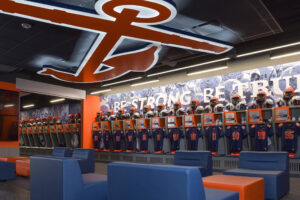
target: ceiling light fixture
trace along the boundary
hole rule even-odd
[[[30,108],[36,106],[33,104],[27,104],[29,105],[24,105],[23,108]]]
[[[298,55],[300,54],[300,51],[298,51],[296,52],[288,53],[275,56],[270,57],[271,60],[278,59],[282,58],[287,57]]]
[[[135,80],[138,80],[143,78],[141,77],[137,77],[135,78],[129,79],[121,81],[111,83],[102,85],[101,87],[104,87],[118,84],[128,82]]]
[[[224,59],[220,59],[206,62],[193,65],[188,66],[175,69],[161,72],[147,75],[147,77],[150,77],[164,74],[174,72],[183,70],[196,67],[206,65],[215,63],[228,60],[231,58],[222,58]]]
[[[144,82],[133,84],[132,83],[131,87],[136,87],[137,86],[149,84],[159,82],[159,80],[154,80],[150,81]]]
[[[50,101],[50,103],[54,103],[61,102],[67,100],[65,98],[62,98],[58,99],[54,99]]]
[[[16,105],[12,104],[7,104],[3,106],[5,107],[4,108],[14,107]]]
[[[243,54],[237,55],[238,58],[241,57],[249,56],[252,55],[266,52],[279,49],[290,47],[298,45],[300,45],[300,42],[294,42],[296,43],[292,43],[284,45],[274,47],[261,50],[251,52]]]
[[[107,90],[102,90],[89,93],[92,95],[103,93],[113,91],[110,89],[105,89]]]
[[[186,75],[190,76],[202,74],[211,72],[223,70],[228,68],[228,66],[223,66],[221,67],[213,68],[211,69],[203,70],[196,72],[189,73]]]

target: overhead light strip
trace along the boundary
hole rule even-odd
[[[107,90],[102,90],[89,93],[92,95],[103,93],[113,91],[110,89],[105,89]]]
[[[59,99],[55,99],[50,101],[50,103],[54,103],[61,102],[67,100],[65,98],[61,98]]]
[[[121,81],[111,83],[102,85],[101,87],[105,87],[114,85],[118,84],[132,81],[142,79],[142,77],[138,77],[134,78]]]
[[[144,82],[133,84],[132,83],[131,87],[136,87],[137,86],[149,84],[159,82],[159,80],[154,80],[150,81]]]
[[[300,42],[294,42],[296,43],[292,43],[284,45],[274,47],[261,50],[251,52],[243,54],[237,55],[238,58],[241,57],[249,56],[252,55],[266,52],[279,49],[290,47],[298,45],[300,45]]]
[[[231,58],[222,58],[224,59],[220,59],[206,62],[193,65],[188,66],[175,69],[161,72],[147,75],[147,77],[151,77],[164,74],[174,72],[183,70],[192,68],[205,65],[211,64],[223,61],[226,61],[230,59]]]
[[[4,108],[14,107],[16,105],[12,104],[6,104],[5,103]]]
[[[270,57],[271,60],[283,58],[297,55],[300,55],[300,51],[298,51],[296,52],[288,53],[275,56]]]
[[[189,73],[186,75],[190,76],[202,74],[211,72],[218,71],[226,69],[228,69],[228,66],[224,66],[220,67],[210,69],[204,70],[203,70],[196,72]]]
[[[30,108],[36,106],[33,104],[27,104],[29,105],[24,105],[23,108]]]

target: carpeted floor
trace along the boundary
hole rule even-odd
[[[0,182],[0,200],[30,200],[30,191],[29,178],[17,177],[14,181]],[[290,193],[283,198],[281,199],[284,200],[299,200],[300,198],[300,178],[291,178],[290,181]],[[97,163],[96,166],[96,173],[101,174],[107,174],[107,164],[103,163]]]

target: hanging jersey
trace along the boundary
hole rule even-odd
[[[282,126],[277,128],[277,135],[281,136],[282,140],[282,151],[286,151],[290,153],[296,153],[297,147],[297,137],[300,132],[300,125],[295,123],[284,123]]]
[[[170,139],[171,145],[171,151],[175,151],[180,149],[180,141],[183,136],[183,133],[181,129],[179,128],[172,128],[168,130],[169,134],[168,132],[168,138]]]
[[[269,125],[261,124],[256,124],[258,125],[254,125],[254,127],[250,127],[250,136],[255,137],[255,150],[258,151],[267,151],[268,149],[268,137],[272,136],[273,134],[273,132],[272,127],[267,126]]]
[[[103,135],[102,139],[103,137],[104,148],[105,150],[109,150],[110,148],[111,134],[109,131],[105,131],[104,130]]]
[[[199,127],[189,127],[191,128],[186,128],[186,134],[188,146],[188,150],[198,150],[198,141],[199,139],[202,135],[201,130]]]
[[[101,132],[99,131],[93,131],[93,136],[94,148],[96,149],[100,149],[101,137]]]
[[[210,151],[214,152],[218,152],[218,143],[219,137],[223,135],[223,132],[221,127],[211,126],[210,127],[206,127],[205,130],[205,136],[208,137],[208,147]]]
[[[114,141],[114,148],[115,146],[114,150],[121,150],[123,135],[123,131],[117,130],[118,131],[114,131],[113,135]]]
[[[230,126],[226,127],[226,130],[225,135],[230,138],[230,152],[233,153],[238,153],[241,151],[242,151],[243,142],[243,138],[247,135],[246,127],[244,126],[236,125],[238,126]]]
[[[142,129],[138,131],[140,132],[139,133],[138,137],[139,135],[140,145],[140,150],[143,151],[147,151],[148,149],[148,141],[150,137],[150,134],[148,129]]]
[[[162,128],[158,129],[154,129],[152,133],[152,135],[154,143],[154,150],[157,151],[162,151],[163,149],[163,145],[165,134],[165,130]]]
[[[126,133],[126,146],[127,150],[134,150],[134,146],[136,139],[136,134],[135,130],[128,130]]]

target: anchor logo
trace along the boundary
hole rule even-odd
[[[177,13],[175,6],[170,0],[99,0],[95,5],[95,9],[99,15],[62,8],[24,0],[0,0],[0,12],[6,14],[58,25],[86,31],[91,31],[99,34],[99,35],[75,73],[58,70],[55,66],[50,66],[44,67],[38,74],[51,76],[62,81],[84,83],[92,83],[110,80],[124,75],[132,71],[144,72],[152,68],[158,62],[158,54],[162,45],[182,48],[214,54],[220,54],[230,50],[232,46],[205,38],[197,37],[175,30],[168,30],[159,26],[152,26],[162,24],[173,20]],[[151,44],[144,48],[138,50],[120,54],[114,54],[116,50],[125,38],[146,42]],[[102,70],[105,65],[108,69]]]

